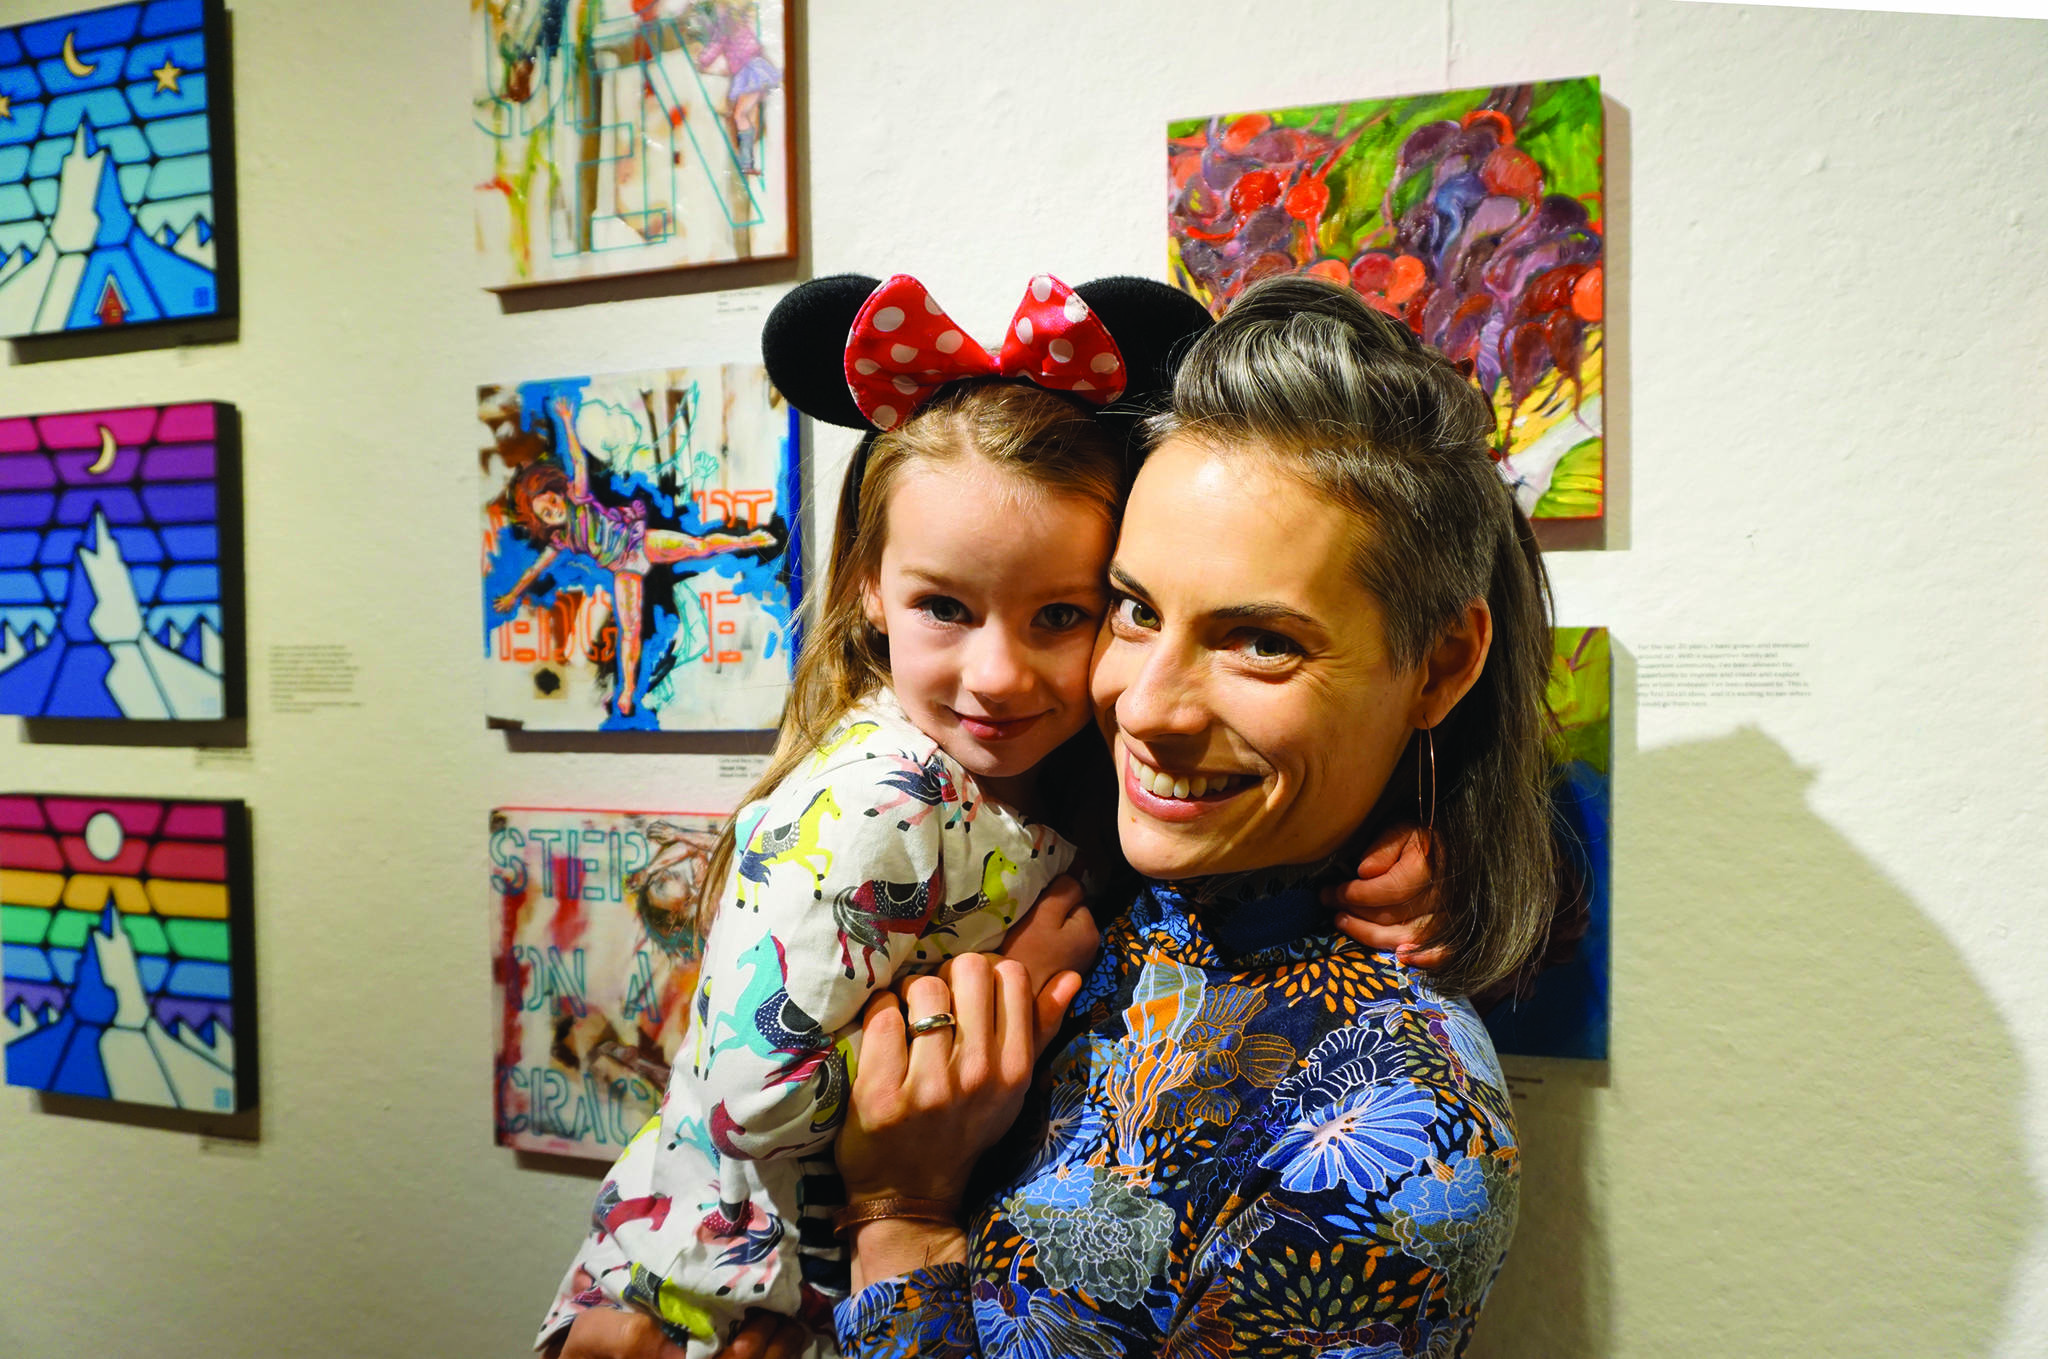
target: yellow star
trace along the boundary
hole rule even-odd
[[[12,121],[11,104],[10,96],[0,95],[0,121]]]
[[[167,56],[164,66],[151,71],[157,82],[157,92],[179,93],[179,80],[186,72],[173,64]]]

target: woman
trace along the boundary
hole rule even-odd
[[[1190,353],[1127,508],[1111,577],[1119,598],[1098,649],[1093,698],[1120,777],[1118,830],[1126,858],[1153,881],[1108,935],[1053,1056],[1043,1105],[1019,1120],[1037,1032],[1065,988],[1034,999],[1016,966],[971,956],[869,1008],[852,1118],[839,1143],[856,1290],[837,1310],[838,1343],[848,1355],[1336,1354],[1384,1359],[1460,1352],[1513,1231],[1518,1180],[1512,1111],[1489,1040],[1461,996],[1509,974],[1531,950],[1554,897],[1543,753],[1543,689],[1549,647],[1542,571],[1526,526],[1487,458],[1488,406],[1446,362],[1348,293],[1302,278],[1254,287]],[[1317,890],[1344,875],[1374,830],[1413,814],[1430,827],[1444,966],[1428,978],[1339,937]],[[734,1350],[774,1354],[794,1339],[760,1329]],[[615,1353],[593,1332],[574,1337],[568,1353]]]

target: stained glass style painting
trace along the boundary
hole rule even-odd
[[[1494,404],[1498,466],[1526,512],[1536,519],[1599,519],[1604,512],[1603,373],[1603,120],[1598,80],[1591,77],[1178,120],[1169,124],[1169,258],[1173,281],[1220,313],[1246,286],[1265,277],[1306,272],[1355,289],[1372,307],[1399,319],[1465,371]]]
[[[0,419],[0,714],[47,718],[202,721],[242,715],[244,685],[240,623],[240,505],[237,421],[232,407],[205,403]]]
[[[508,808],[492,812],[490,837],[493,977],[499,1021],[495,1111],[496,1141],[516,1149],[610,1160],[653,1114],[666,1086],[667,1070],[687,1026],[687,1004],[696,983],[701,941],[693,925],[705,869],[722,816]]]
[[[790,678],[801,576],[796,417],[758,364],[701,367],[485,387],[479,390],[479,416],[490,438],[480,455],[483,484],[483,638],[489,719],[540,730],[760,730],[775,727]]]
[[[215,1113],[239,1112],[256,1104],[255,1004],[245,811],[241,803],[0,794],[0,931],[4,944],[4,995],[0,995],[0,1040],[5,1042],[6,1084],[76,1096]]]
[[[236,292],[232,205],[232,129],[226,79],[225,20],[218,0],[151,0],[77,12],[0,30],[0,336],[15,337],[235,315]]]
[[[1543,971],[1530,995],[1496,1004],[1484,1017],[1500,1053],[1600,1060],[1608,1056],[1609,1023],[1612,729],[1612,670],[1609,632],[1605,628],[1556,628],[1548,696],[1557,769],[1553,800],[1574,874],[1581,880],[1587,913],[1586,929],[1570,961]]]
[[[788,36],[783,0],[472,0],[477,241],[491,287],[499,287],[794,256],[791,135],[786,96]]]

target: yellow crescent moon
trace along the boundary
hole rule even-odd
[[[62,48],[62,60],[67,70],[75,77],[83,79],[96,72],[97,64],[87,65],[81,62],[76,53],[75,46],[75,31],[66,35]]]
[[[99,430],[101,438],[101,449],[98,459],[87,468],[87,474],[95,476],[105,473],[114,463],[118,451],[115,435],[108,426],[100,425]]]

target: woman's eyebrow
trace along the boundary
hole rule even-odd
[[[1275,601],[1254,601],[1220,607],[1209,612],[1207,616],[1217,621],[1258,623],[1270,626],[1284,625],[1326,636],[1328,631],[1319,619],[1295,607]],[[1118,564],[1112,563],[1108,569],[1109,578],[1115,586],[1132,596],[1150,600],[1149,592],[1132,576]]]
[[[1306,628],[1319,633],[1324,631],[1322,623],[1312,615],[1287,605],[1276,602],[1261,601],[1231,605],[1213,610],[1210,616],[1221,621],[1241,621]]]
[[[1149,599],[1149,592],[1132,576],[1117,563],[1112,562],[1108,568],[1107,573],[1112,584],[1129,594]]]

